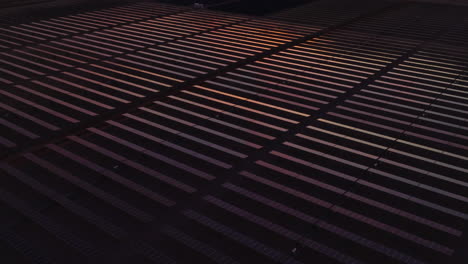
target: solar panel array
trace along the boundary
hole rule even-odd
[[[468,53],[462,39],[467,39],[465,9],[418,4],[356,2],[340,5],[336,2],[320,1],[260,18],[146,2],[118,6],[0,27],[0,95],[0,220],[0,249],[15,263],[411,263],[439,263],[457,260],[466,237],[468,214],[468,101]]]

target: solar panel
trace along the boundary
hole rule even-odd
[[[19,263],[342,263],[454,263],[460,259],[468,218],[468,158],[467,115],[468,59],[463,40],[468,36],[462,8],[416,3],[386,3],[318,1],[262,17],[241,15],[148,2],[116,5],[1,26],[0,31],[0,130],[0,220],[0,248]]]

